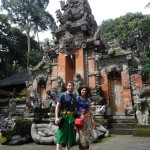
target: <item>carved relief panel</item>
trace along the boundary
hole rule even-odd
[[[114,72],[112,74],[111,72],[108,76],[109,86],[109,101],[111,109],[112,114],[117,114],[118,112],[118,114],[124,111],[123,106],[122,90],[121,80],[121,76],[120,73]]]

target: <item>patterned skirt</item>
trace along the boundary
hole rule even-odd
[[[85,117],[84,120],[84,126],[83,127],[78,129],[79,137],[79,147],[86,148],[88,149],[89,145],[92,141],[94,138],[92,125],[91,127],[91,118],[89,117]]]

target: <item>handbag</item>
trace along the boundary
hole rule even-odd
[[[75,118],[75,126],[78,127],[83,127],[84,125],[84,118]]]

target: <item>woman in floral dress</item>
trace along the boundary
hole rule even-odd
[[[90,92],[88,87],[87,86],[83,86],[78,89],[79,96],[77,98],[77,113],[81,115],[81,117],[85,117],[84,118],[84,126],[80,128],[78,128],[79,138],[79,150],[85,150],[89,149],[89,146],[93,139],[93,126],[92,126],[94,121],[92,117],[91,116],[90,108],[91,104],[91,100],[88,97]],[[83,109],[85,113],[84,116],[82,116],[82,113]]]

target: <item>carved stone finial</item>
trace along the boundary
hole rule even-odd
[[[86,46],[86,40],[87,36],[94,36],[94,34],[97,28],[97,24],[91,11],[88,1],[84,0],[67,0],[66,4],[64,0],[63,0],[61,1],[60,2],[61,6],[61,10],[65,11],[62,13],[60,10],[60,9],[56,11],[56,16],[60,24],[59,28],[55,31],[56,39],[56,43],[57,51],[63,51],[68,55],[69,53],[69,55],[74,53],[76,49],[81,48],[85,48]]]

